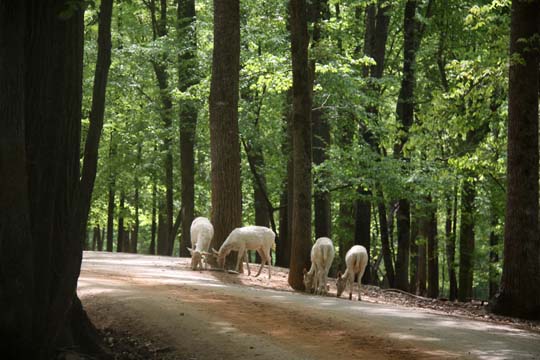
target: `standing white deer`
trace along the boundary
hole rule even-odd
[[[268,269],[268,278],[271,279],[271,249],[275,249],[275,234],[271,229],[261,226],[248,226],[234,229],[229,235],[218,251],[212,249],[217,258],[218,265],[223,269],[226,256],[232,251],[237,251],[238,255],[237,259],[236,270],[238,272],[240,263],[245,256],[248,272],[250,276],[249,260],[247,254],[247,250],[256,250],[259,254],[261,258],[261,264],[258,273],[254,276],[259,276],[266,262]]]
[[[316,241],[311,250],[311,267],[309,271],[304,270],[304,283],[306,291],[313,291],[317,294],[327,294],[327,277],[334,258],[335,252],[332,240],[326,237],[321,237]]]
[[[352,300],[352,294],[355,275],[358,274],[358,300],[361,301],[361,296],[360,292],[361,288],[361,280],[368,262],[368,256],[366,248],[360,245],[354,245],[346,254],[345,260],[347,268],[343,275],[339,271],[337,282],[337,297],[340,297],[348,284],[349,286],[349,300]]]
[[[204,217],[197,217],[192,223],[190,229],[192,248],[187,247],[192,257],[191,266],[192,270],[197,270],[198,266],[202,271],[202,260],[204,254],[204,269],[207,269],[207,261],[206,257],[208,254],[209,247],[214,234],[214,228],[210,221]]]

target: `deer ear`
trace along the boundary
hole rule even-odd
[[[191,255],[192,253],[193,255],[193,249],[188,247],[187,248]]]
[[[307,274],[307,271],[305,267],[303,270],[303,273],[304,275]]]

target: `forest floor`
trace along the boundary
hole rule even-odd
[[[85,308],[117,359],[358,359],[540,359],[540,323],[490,315],[481,303],[458,304],[446,301],[426,299],[368,286],[362,287],[362,301],[356,301],[356,289],[351,302],[345,294],[339,299],[335,297],[335,281],[331,278],[329,296],[316,296],[291,290],[287,283],[288,269],[273,267],[271,280],[265,267],[260,277],[253,276],[259,265],[251,264],[252,276],[215,271],[193,271],[189,269],[190,259],[114,253],[85,252],[78,291]]]

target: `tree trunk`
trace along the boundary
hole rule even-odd
[[[149,254],[151,255],[155,255],[156,253],[156,245],[157,225],[157,221],[156,217],[157,213],[157,185],[155,181],[154,181],[152,189],[152,204],[151,227],[151,241],[149,247]]]
[[[330,142],[330,128],[323,110],[320,106],[311,110],[312,130],[312,150],[313,162],[316,166],[322,164],[327,158],[326,152]],[[321,189],[319,178],[326,178],[322,172],[315,180],[315,187],[313,196],[314,206],[315,238],[324,237],[331,237],[331,216],[330,193]],[[327,1],[323,0],[315,0],[307,4],[309,16],[309,21],[313,23],[312,42],[311,46],[314,50],[318,47],[321,40],[321,28],[320,21],[329,19],[329,14]],[[312,59],[308,62],[310,74],[312,98],[315,98],[313,89],[317,82],[316,67],[316,63],[317,59]]]
[[[473,296],[472,287],[473,282],[474,252],[475,243],[474,228],[474,211],[475,189],[475,184],[471,181],[464,180],[462,185],[461,206],[460,244],[460,248],[459,253],[460,257],[459,264],[459,279],[458,300],[463,302],[471,300]]]
[[[116,174],[115,170],[111,168],[109,173],[108,192],[108,204],[107,227],[107,243],[106,247],[108,252],[113,252],[113,238],[114,218],[115,202],[116,180]],[[117,149],[117,145],[114,140],[114,132],[115,131],[111,132],[109,148],[109,160],[111,161],[116,154]]]
[[[103,251],[103,245],[105,237],[105,233],[106,229],[104,228],[102,228],[100,236],[98,239],[98,251]]]
[[[453,199],[447,198],[445,231],[446,237],[446,249],[449,284],[449,300],[452,301],[456,300],[457,296],[457,282],[455,264],[455,248],[456,234],[454,229],[456,220],[455,221],[454,213],[457,209],[457,187],[454,191]]]
[[[416,12],[417,4],[415,0],[407,0],[405,7],[404,18],[404,40],[403,63],[403,77],[397,103],[396,113],[402,129],[402,133],[395,147],[394,152],[395,156],[399,159],[403,158],[403,148],[408,139],[408,133],[414,119],[414,101],[415,69],[417,33]],[[408,199],[400,199],[397,214],[398,248],[398,252],[396,262],[396,287],[403,290],[408,290],[408,278],[410,235],[410,205]]]
[[[387,278],[389,287],[395,287],[395,276],[390,245],[389,232],[389,228],[387,220],[387,214],[386,207],[384,203],[384,197],[381,190],[380,192],[381,200],[379,200],[378,207],[378,214],[380,227],[381,241],[381,250],[382,254]]]
[[[370,248],[371,242],[371,204],[369,201],[361,200],[356,201],[355,221],[354,244],[363,246],[366,248],[368,255],[368,262],[362,279],[362,283],[367,284],[371,284],[371,254]],[[364,190],[362,195],[365,196],[371,195]]]
[[[4,1],[0,2],[0,78],[0,141],[0,204],[0,267],[2,274],[0,281],[1,304],[0,321],[0,334],[2,334],[2,355],[8,358],[31,358],[39,353],[39,348],[34,348],[34,338],[32,333],[34,281],[33,277],[35,265],[33,255],[34,251],[30,205],[29,186],[32,181],[27,171],[28,163],[25,134],[25,45],[24,47],[26,6],[25,1]]]
[[[538,235],[539,195],[538,181],[539,173],[538,120],[539,71],[540,53],[538,38],[540,34],[540,1],[512,1],[512,15],[511,26],[508,125],[507,201],[504,238],[504,262],[500,291],[493,308],[495,313],[532,319],[540,319],[540,243]]]
[[[417,295],[424,296],[426,295],[427,268],[426,233],[425,224],[425,220],[422,220],[421,229],[421,234],[420,238],[416,241],[418,255],[417,272],[417,280],[415,288],[415,292]]]
[[[48,359],[54,357],[54,350],[61,347],[70,347],[75,344],[62,342],[60,335],[69,325],[68,315],[73,303],[82,256],[80,185],[80,129],[82,90],[83,12],[78,8],[72,9],[69,17],[58,17],[58,10],[65,6],[64,1],[18,2],[0,1],[0,115],[3,120],[0,126],[0,221],[10,225],[1,227],[1,238],[12,240],[1,242],[0,260],[3,275],[0,284],[3,311],[0,320],[2,339],[2,356],[10,358]]]
[[[291,43],[293,78],[293,114],[292,119],[293,183],[292,229],[291,236],[292,241],[290,270],[288,280],[289,285],[296,290],[304,290],[303,269],[309,267],[309,257],[311,245],[311,131],[311,84],[308,67],[308,45],[309,39],[307,30],[306,5],[304,0],[291,0],[290,5]]]
[[[419,256],[419,249],[418,242],[419,231],[418,227],[419,227],[417,216],[412,216],[411,223],[411,233],[410,256],[410,293],[418,293],[418,282],[419,274],[418,276]],[[423,244],[423,239],[420,239],[420,243]],[[424,278],[425,281],[425,275]]]
[[[439,274],[438,251],[436,206],[433,202],[430,195],[427,200],[428,206],[427,231],[427,262],[428,270],[427,275],[428,287],[427,296],[431,298],[438,298],[439,294]]]
[[[318,189],[321,186],[318,178],[326,178],[325,174],[321,173],[315,181],[314,201],[315,233],[316,238],[332,236],[331,229],[331,213],[330,192]],[[329,125],[322,110],[315,109],[311,112],[313,128],[313,148],[312,152],[314,165],[321,165],[327,158],[326,152],[330,142],[330,130]]]
[[[81,222],[80,227],[80,233],[83,234],[86,232],[88,216],[90,209],[97,168],[99,146],[103,125],[105,106],[106,89],[111,59],[111,22],[112,16],[113,0],[102,0],[100,5],[99,16],[98,39],[98,49],[94,80],[91,110],[89,116],[90,123],[86,139],[84,150],[84,158],[80,186],[80,205],[78,209]]]
[[[489,256],[489,299],[493,299],[497,293],[499,287],[499,283],[497,273],[495,269],[499,261],[499,257],[497,249],[499,242],[499,237],[493,229],[490,233],[490,239],[489,243],[490,247]],[[497,222],[493,223],[492,221],[492,229],[496,226]]]
[[[124,223],[125,199],[125,195],[124,191],[122,191],[120,197],[120,201],[118,218],[118,222],[117,245],[117,252],[124,252],[129,249],[124,248],[125,237],[124,232],[125,232]]]
[[[287,167],[286,176],[283,182],[282,193],[280,197],[280,210],[279,214],[280,218],[279,225],[280,230],[279,239],[276,248],[276,266],[289,267],[290,263],[291,247],[292,206],[292,189],[293,179],[292,156],[292,113],[291,109],[292,99],[292,91],[290,88],[286,94],[286,106],[283,111],[284,129],[286,135],[281,146],[282,153],[287,156]]]
[[[240,152],[238,118],[239,83],[240,39],[240,17],[239,0],[214,0],[214,43],[212,65],[212,75],[209,106],[210,120],[210,136],[212,169],[211,173],[212,185],[212,221],[215,231],[212,246],[218,249],[233,229],[240,226],[242,221],[241,187],[240,176]],[[228,264],[233,264],[236,260],[234,256],[228,256]]]
[[[409,267],[410,234],[410,205],[408,200],[404,199],[399,200],[399,207],[396,214],[397,222],[397,237],[398,247],[395,265],[395,284],[396,288],[406,291],[408,291],[409,287],[408,275]],[[419,257],[420,255],[420,249],[419,251]]]
[[[172,233],[174,204],[173,203],[173,165],[172,142],[172,110],[173,112],[172,98],[169,89],[169,85],[167,69],[167,56],[164,50],[157,60],[152,60],[152,64],[160,92],[161,108],[160,113],[165,131],[165,135],[162,145],[164,156],[163,160],[165,173],[164,181],[165,189],[165,216],[163,225],[166,236],[163,240],[167,242],[164,246],[160,255],[172,256],[174,237]],[[151,0],[150,7],[154,40],[167,36],[168,32],[167,23],[167,0],[160,0],[160,8],[156,8],[155,0]],[[159,19],[156,13],[159,9]]]
[[[187,247],[191,247],[190,228],[194,218],[195,208],[195,196],[194,189],[195,167],[194,151],[197,120],[197,107],[194,101],[190,100],[183,100],[180,104],[180,151],[181,173],[181,202],[183,207],[182,226],[182,234],[180,248],[180,257],[190,257]],[[183,43],[184,52],[180,54],[178,60],[179,73],[178,90],[185,92],[199,81],[196,70],[197,66],[196,51],[196,37],[194,25],[196,20],[195,5],[195,0],[178,0],[177,16],[179,40]]]

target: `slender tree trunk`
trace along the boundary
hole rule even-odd
[[[427,203],[428,203],[427,236],[427,260],[428,270],[427,275],[428,287],[427,296],[431,298],[438,298],[439,294],[439,272],[438,249],[437,226],[436,207],[433,203],[431,196],[428,196]]]
[[[219,248],[231,231],[241,225],[242,217],[240,170],[240,151],[238,119],[240,42],[240,17],[239,0],[214,0],[214,42],[212,66],[212,75],[209,106],[210,118],[210,135],[212,170],[211,174],[212,182],[212,221],[215,231],[212,243],[213,247]],[[235,256],[228,256],[229,265],[236,261]]]
[[[418,276],[419,257],[418,253],[419,251],[418,240],[419,232],[418,225],[419,227],[417,216],[419,214],[414,214],[411,217],[411,233],[410,256],[410,293],[418,293],[418,282],[419,274]],[[423,242],[423,239],[420,239],[420,242]]]
[[[474,225],[474,211],[475,189],[475,184],[471,181],[465,180],[462,185],[461,206],[460,246],[459,255],[460,255],[459,268],[459,279],[458,300],[463,302],[472,300],[473,295],[472,287],[473,283],[474,251],[475,244]]]
[[[195,208],[195,194],[194,189],[195,167],[194,151],[198,109],[194,101],[188,100],[180,102],[180,151],[181,173],[181,199],[183,208],[182,225],[182,234],[180,248],[180,256],[185,257],[189,257],[189,252],[186,247],[191,247],[190,228],[192,222],[194,218]],[[199,81],[196,69],[197,65],[196,50],[196,35],[194,30],[194,26],[196,17],[194,0],[179,0],[177,10],[178,32],[180,41],[184,44],[185,51],[179,55],[179,73],[178,90],[185,92]]]
[[[94,79],[91,110],[89,116],[89,120],[90,124],[86,138],[84,150],[84,158],[80,186],[80,208],[79,206],[81,224],[80,225],[80,233],[83,234],[86,232],[88,216],[90,209],[97,168],[99,146],[103,125],[105,106],[106,89],[111,59],[111,22],[112,16],[113,0],[102,0],[100,5],[98,35],[98,51]]]
[[[117,245],[117,252],[124,252],[129,249],[124,249],[124,239],[125,241],[124,232],[125,232],[124,223],[125,200],[125,195],[124,191],[122,191],[120,197],[120,201],[118,219]]]
[[[165,172],[164,176],[165,194],[165,216],[163,225],[166,236],[163,240],[167,242],[162,249],[160,254],[158,245],[158,254],[172,256],[174,237],[172,232],[173,224],[173,213],[174,209],[173,198],[173,165],[172,142],[172,113],[173,109],[172,100],[169,87],[169,78],[167,70],[167,56],[164,50],[160,55],[157,60],[152,60],[152,64],[160,92],[161,108],[160,113],[165,131],[165,136],[163,140],[162,147],[164,155],[163,163]],[[159,8],[156,7],[156,0],[151,0],[149,4],[150,13],[152,21],[153,36],[154,40],[168,36],[167,17],[167,0],[160,0]],[[157,16],[159,12],[159,19]]]
[[[116,174],[115,170],[111,168],[109,173],[108,194],[108,204],[107,227],[107,240],[106,249],[109,253],[113,251],[113,238],[114,218],[115,202],[116,180]],[[115,157],[116,153],[117,145],[114,140],[114,132],[111,132],[109,148],[109,159],[110,161]]]
[[[304,290],[303,269],[309,267],[309,257],[311,245],[311,147],[311,84],[308,67],[308,45],[309,39],[307,30],[306,5],[304,0],[291,0],[290,5],[291,42],[293,77],[293,114],[292,118],[293,162],[293,188],[292,229],[291,236],[292,244],[290,270],[288,280],[289,285],[296,290]]]
[[[540,1],[523,1],[517,0],[512,2],[512,18],[511,25],[508,124],[507,204],[506,211],[504,239],[504,262],[500,291],[493,308],[496,313],[532,319],[540,319],[540,242],[538,233],[539,163],[538,126],[538,107],[540,72],[540,45],[538,39],[540,35]]]
[[[315,109],[311,112],[313,128],[313,139],[312,137],[313,148],[312,152],[313,158],[314,165],[321,165],[327,158],[326,152],[330,144],[330,130],[329,125],[322,110],[320,109]],[[331,227],[331,213],[330,192],[317,189],[321,186],[319,180],[315,179],[315,185],[314,198],[315,234],[316,238],[332,236]],[[325,178],[325,174],[321,174],[319,178]]]
[[[365,247],[368,253],[368,264],[366,267],[362,281],[365,284],[371,284],[371,255],[370,257],[371,249],[371,204],[369,201],[360,200],[356,201],[354,244],[357,245],[361,245]],[[364,196],[369,195],[364,192]]]
[[[445,225],[446,243],[446,250],[448,271],[449,285],[449,300],[452,301],[456,300],[457,296],[457,282],[455,266],[455,240],[456,242],[454,226],[455,222],[453,214],[453,208],[456,209],[457,207],[457,194],[455,189],[453,199],[448,198],[446,208],[446,221]]]
[[[493,229],[490,233],[490,239],[489,243],[490,247],[489,256],[489,298],[492,299],[495,297],[499,288],[499,283],[497,273],[495,269],[499,261],[499,255],[497,249],[499,242],[500,242],[499,237]],[[498,224],[495,218],[495,221],[491,223],[492,229]]]
[[[105,228],[102,228],[100,235],[98,239],[98,251],[103,251],[103,245],[105,237]]]
[[[150,255],[155,255],[156,253],[156,246],[157,224],[157,185],[155,181],[153,182],[152,191],[152,202],[151,225],[151,239],[148,251]]]
[[[422,219],[420,227],[421,237],[416,241],[418,251],[417,280],[415,288],[415,293],[421,296],[426,296],[427,267],[427,252],[426,245],[427,241],[426,236],[426,223],[425,219]]]
[[[292,206],[292,185],[293,181],[292,154],[292,113],[291,109],[292,99],[292,91],[290,88],[286,94],[286,105],[283,112],[284,128],[286,135],[281,146],[282,153],[287,157],[287,167],[286,176],[283,182],[282,193],[280,197],[280,226],[279,242],[276,247],[276,265],[284,267],[289,267],[290,263],[291,247]]]
[[[414,119],[414,102],[415,68],[416,54],[418,37],[417,33],[416,12],[417,4],[415,0],[407,0],[405,7],[404,18],[404,35],[403,76],[397,104],[396,113],[402,129],[402,134],[395,147],[394,153],[397,158],[403,158],[403,148],[408,139],[408,133]],[[404,198],[399,200],[399,207],[397,213],[398,251],[396,262],[396,287],[403,290],[409,289],[408,282],[409,254],[410,238],[410,207],[409,200]]]
[[[390,247],[389,230],[387,219],[387,214],[386,207],[384,203],[384,198],[378,202],[378,212],[380,228],[381,240],[381,250],[385,267],[388,284],[389,287],[395,287],[395,276],[392,258],[392,255]],[[381,196],[382,198],[382,191]]]

